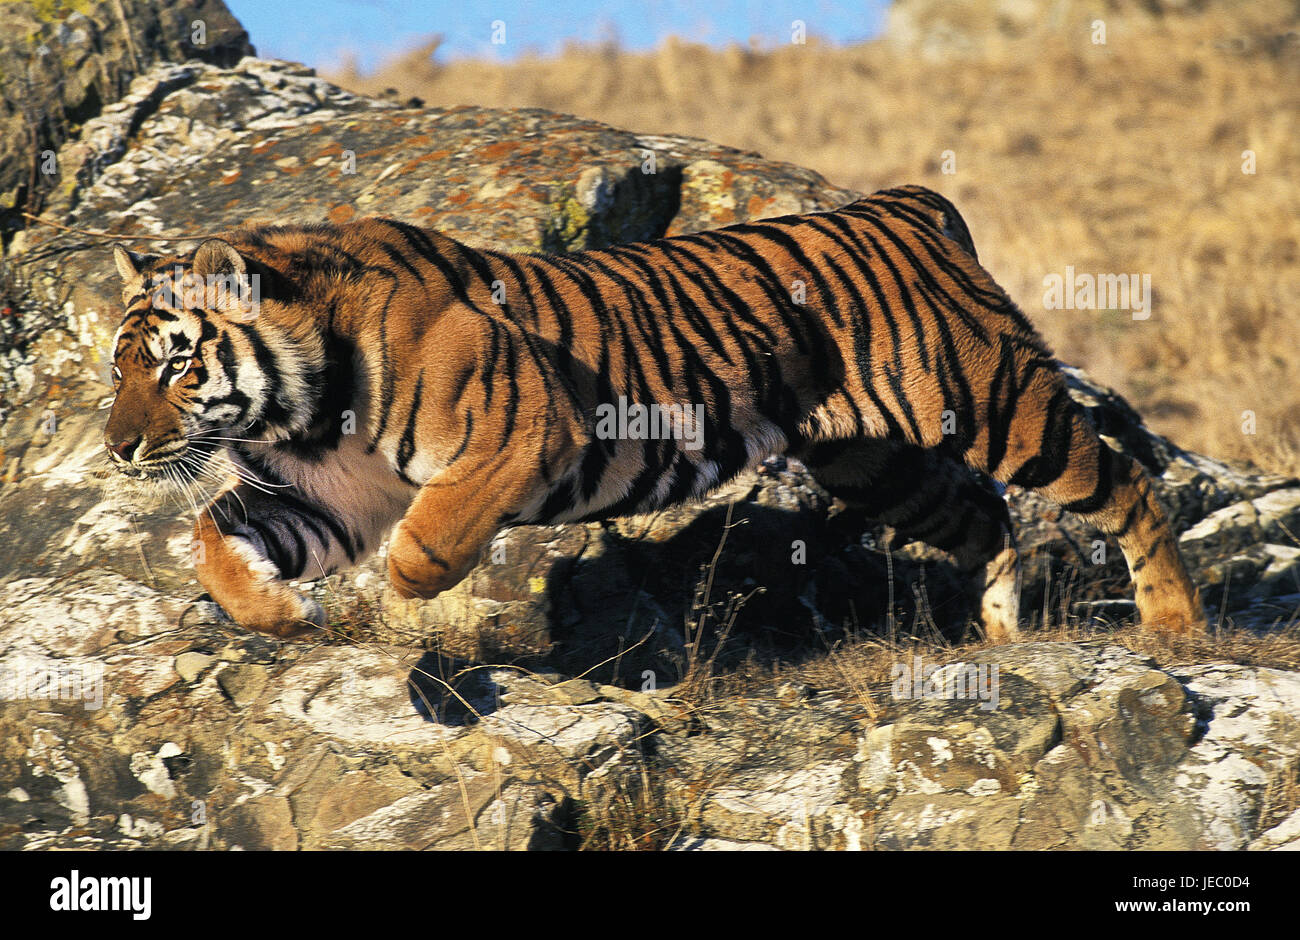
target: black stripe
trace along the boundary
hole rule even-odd
[[[411,406],[403,433],[399,442],[396,454],[397,458],[399,475],[405,480],[410,482],[405,473],[406,468],[416,452],[416,448],[414,439],[416,420],[421,400],[424,375],[425,370],[421,369],[413,393]]]

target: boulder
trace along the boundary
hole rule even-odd
[[[1042,849],[1175,850],[1278,848],[1295,841],[1291,818],[1260,833],[1267,792],[1293,775],[1300,749],[1300,725],[1293,715],[1300,691],[1300,674],[1228,664],[1164,670],[1122,647],[1042,642],[987,649],[935,672],[932,685],[914,695],[915,683],[908,680],[874,696],[881,712],[870,721],[860,701],[827,691],[793,702],[774,695],[750,696],[745,704],[718,714],[705,735],[661,737],[655,749],[670,781],[694,807],[699,844],[674,848],[738,847],[754,843],[788,849]],[[962,695],[963,687],[944,678],[973,667],[983,670],[978,684],[986,683],[996,696]]]
[[[158,62],[199,60],[227,66],[254,52],[246,33],[221,0],[94,0],[43,2],[21,0],[0,6],[0,209],[0,233],[6,239],[25,224],[18,211],[38,212],[49,192],[71,181],[63,163],[54,156],[66,140],[75,139],[85,122],[125,94],[131,81]]]

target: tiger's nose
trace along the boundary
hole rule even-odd
[[[124,462],[129,463],[133,455],[136,451],[142,441],[142,435],[131,439],[115,443],[110,440],[105,441],[107,447],[112,453]]]

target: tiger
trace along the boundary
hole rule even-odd
[[[111,351],[114,397],[103,437],[111,463],[141,486],[207,492],[194,522],[195,574],[208,595],[241,627],[289,640],[328,627],[322,606],[294,586],[355,566],[385,542],[388,585],[402,599],[432,598],[465,578],[500,531],[511,526],[579,523],[648,512],[702,498],[771,455],[795,457],[831,497],[898,534],[946,552],[971,581],[985,638],[996,643],[1019,638],[1019,559],[1005,495],[1007,485],[1035,492],[1118,542],[1127,563],[1142,624],[1179,633],[1204,631],[1206,617],[1168,521],[1141,465],[1105,444],[1067,389],[1061,368],[1027,318],[980,264],[966,223],[948,199],[924,187],[901,185],[831,210],[766,218],[707,231],[563,253],[516,253],[471,247],[437,231],[378,216],[337,224],[247,224],[204,239],[192,252],[159,257],[113,246],[126,311]],[[608,415],[655,405],[692,433],[634,433]]]

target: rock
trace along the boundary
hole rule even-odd
[[[417,792],[335,831],[320,847],[330,849],[346,849],[529,850],[555,850],[563,847],[562,832],[557,824],[562,806],[548,796],[523,785],[499,790],[488,776],[473,774],[434,790]]]
[[[178,675],[187,682],[194,682],[216,659],[211,655],[190,651],[177,656],[174,662],[174,667]]]
[[[666,847],[668,851],[778,851],[775,847],[763,843],[753,842],[740,842],[731,840],[712,838],[684,837]]]
[[[530,680],[511,670],[492,670],[491,682],[499,694],[473,698],[475,720],[441,725],[420,709],[434,689],[416,686],[422,668],[393,649],[382,653],[318,647],[274,668],[259,664],[217,664],[186,684],[173,684],[126,709],[110,707],[117,695],[88,724],[80,704],[39,697],[9,702],[0,714],[0,774],[14,783],[0,800],[0,843],[12,847],[39,845],[158,846],[262,849],[311,848],[561,848],[573,843],[575,798],[594,799],[625,776],[641,773],[641,713],[593,694],[580,680],[561,683],[559,697],[582,704],[527,704]]]
[[[268,671],[265,666],[250,664],[252,665],[229,666],[219,671],[216,675],[217,683],[237,706],[245,706],[256,700],[267,686],[268,680]]]
[[[780,695],[749,704],[751,719],[729,714],[704,736],[662,739],[655,747],[681,789],[705,792],[698,813],[702,837],[799,849],[850,848],[981,848],[1240,849],[1249,846],[1259,819],[1262,788],[1285,780],[1295,765],[1300,674],[1237,666],[1208,666],[1166,671],[1121,648],[1057,644],[1026,644],[984,650],[967,665],[997,666],[998,706],[986,711],[979,696],[944,698],[944,671],[935,673],[939,697],[894,699],[880,723],[872,725],[835,697],[817,696],[811,715],[785,719]],[[1262,847],[1291,840],[1289,822],[1275,828]]]
[[[1295,851],[1300,850],[1300,811],[1299,809],[1278,825],[1266,831],[1248,846],[1252,850],[1288,850]]]
[[[162,2],[92,0],[84,3],[45,3],[32,1],[6,3],[0,10],[0,87],[6,106],[0,113],[0,232],[6,239],[26,223],[14,213],[22,209],[36,213],[50,190],[68,182],[68,168],[54,159],[56,151],[105,106],[121,98],[132,78],[160,61],[202,60],[226,66],[253,52],[246,33],[220,0],[166,0]]]
[[[539,705],[510,705],[482,718],[477,731],[491,747],[494,761],[499,764],[523,767],[543,774],[566,785],[566,790],[580,792],[583,778],[635,749],[641,731],[640,716],[633,710],[622,706],[605,704],[595,707]]]
[[[1253,840],[1264,796],[1277,783],[1294,782],[1300,754],[1300,713],[1295,706],[1300,695],[1300,674],[1277,670],[1222,664],[1185,667],[1171,671],[1195,697],[1203,734],[1177,768],[1173,781],[1172,799],[1194,805],[1198,811],[1199,838],[1207,848],[1238,850],[1248,847]]]
[[[605,699],[625,705],[639,712],[659,728],[673,732],[684,732],[691,726],[692,721],[689,710],[679,703],[673,701],[664,696],[630,690],[608,685],[598,685],[598,693]]]

